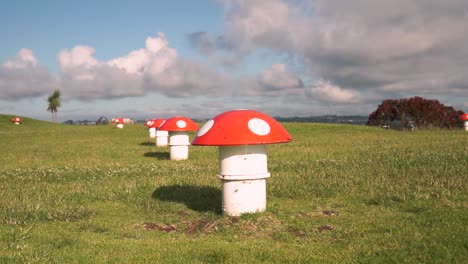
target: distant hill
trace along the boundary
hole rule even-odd
[[[368,116],[351,115],[349,116],[327,115],[322,116],[297,117],[274,117],[277,121],[282,122],[300,122],[323,123],[350,124],[359,125],[366,125],[368,120]],[[75,125],[94,125],[99,122],[92,120],[68,120],[64,122],[64,124]],[[209,120],[209,118],[194,118],[193,120],[196,122],[203,123]],[[134,124],[144,124],[147,120],[135,120]]]
[[[30,118],[22,116],[17,116],[19,117],[23,120],[22,124],[18,126],[23,127],[28,127],[33,126],[38,127],[42,127],[54,125],[59,125],[58,123],[54,123],[35,119]],[[13,124],[11,120],[14,117],[18,115],[12,115],[0,114],[0,130],[5,129],[11,129],[17,126],[18,125]]]
[[[362,125],[366,125],[366,124],[368,120],[368,116],[362,116],[356,115],[346,116],[328,115],[325,115],[321,116],[298,117],[274,117],[277,121],[282,122],[301,122],[324,123],[328,123],[347,124]]]

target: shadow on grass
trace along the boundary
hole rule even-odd
[[[222,213],[221,203],[222,204],[221,194],[221,190],[213,187],[203,186],[179,185],[172,185],[170,186],[162,186],[156,189],[152,194],[152,198],[163,201],[172,201],[176,202],[183,203],[189,208],[193,210],[201,212],[206,211],[215,211],[218,215]]]
[[[148,141],[140,143],[141,146],[155,146],[156,145],[155,142],[151,142]]]
[[[170,153],[166,151],[164,152],[148,152],[144,153],[144,155],[145,157],[156,158],[160,160],[169,160],[170,158]]]

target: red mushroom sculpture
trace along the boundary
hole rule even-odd
[[[266,178],[270,177],[267,166],[266,144],[283,143],[292,141],[291,137],[281,124],[271,117],[261,112],[250,110],[232,110],[221,114],[206,122],[201,128],[192,142],[192,145],[219,146],[219,172],[217,176],[222,183],[223,212],[228,215],[236,216],[245,213],[251,213],[264,211],[266,207]]]
[[[122,118],[116,118],[114,121],[114,123],[118,124],[115,126],[118,128],[123,128],[124,126],[124,119]]]
[[[145,122],[145,127],[146,125],[149,129],[149,134],[150,138],[155,138],[156,136],[156,128],[153,128],[152,126],[154,122],[154,120],[150,119]]]
[[[166,147],[168,144],[168,135],[169,135],[168,131],[158,129],[165,123],[166,119],[159,118],[161,119],[155,119],[151,127],[155,129],[155,142],[156,146],[161,147]]]
[[[468,113],[463,113],[465,114],[461,115],[460,119],[464,122],[464,125],[465,131],[468,131]]]
[[[19,117],[14,117],[13,116],[12,121],[15,125],[20,125],[22,123],[22,119]]]
[[[186,117],[181,116],[178,116],[167,119],[158,130],[163,131],[169,131],[170,160],[184,160],[188,159],[188,147],[190,144],[188,131],[197,131],[199,128],[197,124],[192,120]]]

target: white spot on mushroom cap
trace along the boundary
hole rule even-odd
[[[183,120],[178,120],[176,123],[177,127],[181,128],[185,128],[187,125],[187,123]]]
[[[198,130],[197,136],[202,136],[208,132],[213,126],[214,124],[214,120],[210,120],[208,121],[203,125],[199,131]]]
[[[257,118],[253,118],[248,121],[248,126],[251,131],[255,134],[262,136],[267,135],[270,133],[270,128],[269,124],[265,121],[261,119]]]

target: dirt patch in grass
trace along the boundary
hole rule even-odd
[[[144,222],[142,225],[144,229],[149,230],[154,230],[166,232],[179,231],[188,234],[204,233],[205,234],[210,233],[219,229],[228,227],[239,222],[239,218],[235,217],[230,217],[228,218],[223,218],[216,220],[198,219],[190,221],[184,221],[174,224],[165,224],[149,222]],[[178,215],[186,216],[188,214],[183,211],[179,211]]]

